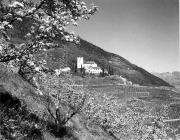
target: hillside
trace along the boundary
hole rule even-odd
[[[55,107],[53,103],[49,106],[49,100],[46,95],[39,95],[36,89],[17,74],[10,71],[5,65],[0,64],[0,117],[2,118],[0,121],[0,139],[22,139],[55,140],[61,139],[64,140],[77,140],[75,139],[84,140],[117,140],[119,139],[126,140],[139,138],[141,133],[142,137],[146,133],[149,138],[153,130],[152,129],[154,125],[151,121],[160,116],[163,120],[178,119],[180,115],[179,110],[180,94],[172,90],[160,88],[146,87],[139,87],[118,85],[112,85],[104,87],[102,86],[88,86],[83,88],[79,87],[73,89],[79,93],[81,90],[89,95],[86,103],[81,111],[71,118],[67,124],[59,134],[54,129],[57,127],[54,123],[53,119],[48,110],[50,106],[53,111]],[[169,137],[173,136],[174,134],[179,134],[179,122],[160,124],[160,127],[165,125],[165,129]],[[158,125],[156,134],[161,136],[162,130]],[[71,80],[71,75],[63,78]],[[60,107],[67,109],[64,105]]]
[[[90,127],[88,128],[86,127],[87,123],[84,116],[80,113],[73,116],[69,122],[67,127],[63,128],[58,134],[56,131],[57,127],[52,116],[49,112],[49,108],[53,114],[55,107],[54,103],[49,100],[46,95],[39,95],[36,89],[32,85],[25,81],[21,76],[16,73],[14,73],[4,65],[0,63],[0,122],[0,140],[17,140],[21,139],[24,140],[28,139],[37,140],[80,140],[88,139],[99,140],[114,140],[109,134],[103,131],[100,127],[96,125],[95,130],[92,131],[98,134],[93,134]],[[65,106],[60,106],[63,107]]]
[[[66,64],[72,68],[76,64],[76,60],[77,56],[83,56],[85,60],[92,60],[96,62],[100,67],[108,70],[109,68],[113,69],[114,74],[122,75],[124,77],[136,84],[148,86],[171,86],[171,85],[159,78],[151,74],[142,68],[139,67],[131,63],[127,60],[120,56],[112,53],[110,53],[82,39],[81,38],[80,44],[76,45],[72,44],[73,43],[68,43],[65,47],[56,49],[49,52],[49,62],[50,67],[57,68],[61,67],[63,58],[65,58],[65,61],[63,61],[63,64]]]
[[[158,73],[153,73],[153,74],[162,79],[165,81],[166,81],[177,88],[180,89],[180,72],[176,71],[177,72],[172,72]]]
[[[62,45],[62,43],[59,36],[54,42],[58,42],[60,47],[56,49],[52,50],[48,52],[48,56],[47,58],[49,67],[54,68],[59,68],[63,66],[68,66],[72,68],[76,65],[76,60],[77,56],[83,56],[85,60],[92,60],[96,62],[100,67],[108,70],[109,68],[113,69],[114,74],[122,75],[122,76],[136,84],[148,86],[171,86],[170,84],[155,76],[151,74],[142,68],[139,67],[129,62],[129,61],[122,57],[118,55],[111,53],[110,53],[91,43],[82,39],[81,39],[79,44],[67,43],[65,44],[67,45]],[[27,19],[28,20],[25,20],[21,23],[16,23],[16,28],[13,29],[13,31],[10,31],[13,43],[14,43],[18,44],[24,42],[25,39],[22,37],[26,34],[30,27],[31,21]]]

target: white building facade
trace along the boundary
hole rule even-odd
[[[99,67],[98,66],[94,61],[90,61],[84,62],[84,61],[83,57],[77,57],[77,68],[79,69],[80,68],[84,68],[85,69],[85,73],[94,74],[98,74],[102,73],[102,69]]]
[[[98,74],[102,73],[102,69],[99,67],[87,67],[89,68],[85,69],[85,72],[91,74]]]
[[[83,64],[83,68],[88,69],[90,67],[94,67],[92,68],[98,67],[96,63],[93,61],[88,61]]]
[[[77,57],[77,68],[80,69],[78,68],[83,68],[83,65],[84,61],[83,57]]]

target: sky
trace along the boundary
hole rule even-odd
[[[96,15],[92,16],[90,20],[81,22],[76,30],[74,29],[82,38],[100,47],[105,50],[119,55],[123,57],[133,63],[145,69],[150,72],[168,72],[180,70],[180,59],[179,52],[180,54],[179,43],[179,4],[178,0],[85,0],[87,3],[92,2],[99,6],[99,11]]]

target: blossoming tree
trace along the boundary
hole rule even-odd
[[[97,7],[92,4],[89,9],[85,2],[81,0],[1,0],[0,3],[0,62],[4,62],[9,64],[11,61],[11,65],[15,65],[20,67],[19,73],[23,76],[23,72],[28,69],[32,73],[40,72],[48,69],[45,67],[46,61],[44,60],[39,60],[35,59],[34,54],[46,52],[47,50],[59,46],[56,42],[58,37],[63,42],[69,41],[67,42],[78,42],[78,37],[74,33],[70,33],[66,31],[66,27],[69,25],[77,26],[77,21],[84,19],[89,19],[91,15],[92,15],[97,11]],[[30,29],[23,37],[24,41],[23,43],[17,45],[17,44],[12,43],[11,38],[9,32],[15,28],[14,24],[19,24],[23,22],[23,21],[28,19],[32,21]]]
[[[51,70],[46,67],[46,59],[37,59],[35,54],[46,53],[47,50],[59,47],[58,41],[60,40],[62,44],[66,42],[71,42],[78,43],[78,36],[70,32],[67,32],[66,28],[68,25],[72,25],[77,26],[78,21],[83,19],[87,20],[97,11],[97,7],[93,4],[88,8],[86,4],[83,0],[0,0],[0,62],[6,63],[8,65],[15,66],[19,67],[19,74],[27,80],[31,82],[36,85],[37,81],[36,78],[39,73],[44,82],[37,86],[36,86],[39,90],[41,85],[44,89],[43,93],[48,92],[48,95],[54,103],[56,108],[55,115],[50,112],[57,123],[58,129],[70,119],[75,113],[79,111],[81,107],[85,100],[84,96],[79,92],[73,92],[67,88],[66,94],[61,95],[61,86],[65,85],[60,82],[60,77],[53,75],[46,74],[43,72],[48,72]],[[11,35],[12,31],[17,29],[16,24],[22,24],[28,20],[32,21],[28,28],[30,30],[22,29],[28,31],[22,36],[23,42],[17,44],[13,43]],[[64,100],[66,106],[69,112],[62,115],[66,115],[63,119],[58,113],[61,106]],[[28,77],[26,74],[28,71]],[[24,26],[21,28],[25,28]]]

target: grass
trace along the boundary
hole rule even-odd
[[[56,137],[72,137],[70,133],[69,135],[66,129],[67,128],[62,128],[60,132],[56,133],[57,127],[47,109],[49,104],[50,104],[50,109],[53,111],[54,107],[53,103],[48,100],[47,96],[43,96],[39,95],[35,88],[27,82],[22,79],[19,75],[12,72],[4,65],[0,63],[0,132],[1,136],[7,139],[35,139],[39,140],[44,139],[44,134],[48,134],[50,138],[45,140],[52,140]]]
[[[169,98],[167,99],[172,99],[177,100],[177,98],[180,98],[180,94],[173,91],[166,89],[168,90],[161,88],[163,89],[159,88],[139,87],[133,86],[115,85],[93,86],[89,85],[88,88],[89,90],[93,92],[94,90],[99,92],[102,93],[106,93],[108,95],[112,95],[117,97],[122,100],[125,98],[132,97],[136,97],[147,96],[153,98],[158,98],[163,100]]]
[[[7,139],[25,139],[29,138],[32,139],[37,140],[42,138],[42,131],[41,131],[43,127],[42,127],[40,122],[37,116],[33,114],[28,112],[25,105],[23,106],[19,99],[13,97],[6,93],[1,93],[0,109],[1,113],[0,114],[1,120],[0,124],[1,122],[0,130],[1,128],[1,135],[2,135]]]
[[[4,87],[2,88],[6,90],[6,92],[7,92],[12,95],[12,96],[24,101],[27,105],[29,110],[32,112],[33,112],[39,116],[41,118],[46,110],[47,98],[43,96],[38,95],[36,89],[31,85],[27,82],[22,79],[18,74],[11,72],[8,68],[1,64],[0,67],[0,87]]]

